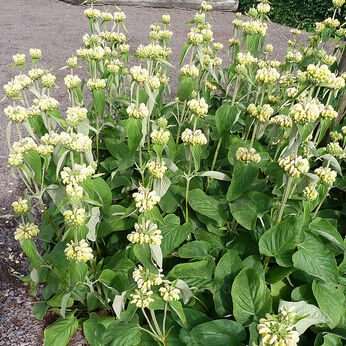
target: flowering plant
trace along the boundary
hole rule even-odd
[[[123,12],[102,12],[92,6],[84,11],[89,23],[90,33],[83,36],[84,45],[67,63],[68,74],[64,80],[71,105],[62,116],[53,94],[56,78],[40,65],[41,50],[30,49],[31,63],[23,53],[13,56],[15,66],[20,72],[4,88],[11,105],[4,109],[8,119],[9,163],[12,171],[26,186],[24,196],[13,203],[14,213],[22,220],[14,235],[31,261],[30,275],[21,279],[30,283],[32,295],[41,286],[42,300],[34,308],[35,317],[42,318],[48,310],[61,316],[45,330],[45,344],[65,345],[81,324],[87,341],[93,345],[135,345],[139,344],[188,345],[297,345],[300,339],[306,345],[315,333],[315,346],[331,340],[341,343],[344,321],[344,242],[341,235],[345,184],[342,174],[346,127],[341,116],[346,74],[337,72],[344,46],[337,43],[345,37],[345,31],[334,17],[319,23],[307,43],[299,39],[299,30],[293,29],[285,61],[271,60],[272,45],[266,45],[268,1],[263,0],[244,17],[240,13],[234,21],[234,36],[229,40],[228,61],[222,61],[218,54],[225,47],[214,40],[211,25],[205,18],[212,5],[204,2],[194,17],[180,59],[181,66],[176,98],[170,97],[169,79],[170,57],[170,16],[164,15],[161,23],[151,25],[148,45],[141,44],[131,56],[123,29],[126,16]],[[35,224],[31,212],[38,203],[43,211],[40,225]],[[12,125],[17,128],[19,140],[14,142],[10,136]],[[76,73],[84,66],[90,75],[86,80]],[[334,55],[328,54],[331,38]],[[335,12],[343,4],[334,2]],[[26,137],[22,135],[21,126],[25,127]]]

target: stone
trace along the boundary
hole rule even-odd
[[[179,7],[196,9],[200,8],[201,0],[101,0],[96,4],[111,5],[136,5],[148,7],[152,7],[173,8]],[[212,0],[208,2],[212,5],[214,10],[232,11],[236,11],[238,7],[239,0]],[[81,4],[86,0],[61,0],[74,5],[79,5]]]

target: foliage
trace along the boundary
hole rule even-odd
[[[83,37],[84,45],[64,68],[71,70],[64,80],[71,104],[63,117],[53,96],[55,77],[40,66],[41,50],[30,49],[31,64],[22,53],[14,56],[14,67],[21,71],[5,87],[7,99],[13,103],[4,109],[8,119],[9,161],[13,174],[26,184],[25,194],[12,205],[21,222],[14,235],[31,261],[29,275],[21,279],[31,284],[30,294],[35,295],[37,286],[42,286],[42,301],[34,306],[34,315],[41,320],[48,310],[60,317],[44,331],[45,345],[66,345],[81,324],[90,345],[229,345],[262,344],[296,345],[300,339],[304,345],[341,344],[344,337],[345,247],[342,230],[345,214],[344,146],[346,128],[337,112],[345,91],[345,74],[339,76],[337,69],[343,49],[337,44],[344,35],[337,22],[329,19],[318,25],[307,46],[299,41],[299,31],[294,30],[285,61],[269,60],[268,55],[274,47],[265,44],[267,3],[263,2],[249,21],[233,21],[235,36],[229,40],[228,60],[223,64],[218,54],[224,45],[213,41],[211,25],[204,20],[211,6],[203,2],[201,9],[189,23],[191,30],[181,55],[181,66],[176,98],[172,97],[169,86],[170,16],[163,16],[160,24],[150,26],[150,44],[139,46],[131,57],[123,30],[125,17],[124,12],[103,13],[92,7],[85,10],[91,33]],[[38,204],[43,210],[40,227],[35,225],[31,211]],[[90,74],[88,80],[81,80],[76,73],[82,67]],[[18,130],[18,142],[11,139],[12,127]],[[333,38],[333,56],[326,53]],[[26,130],[26,138],[22,137],[21,126]]]
[[[274,22],[293,27],[303,29],[308,31],[312,31],[315,25],[315,22],[322,22],[327,16],[332,16],[333,12],[330,5],[330,1],[320,0],[272,0],[270,2],[272,6],[272,10],[269,14],[269,18]],[[240,0],[238,10],[243,13],[248,12],[249,8],[256,7],[258,0]],[[342,8],[340,13],[337,17],[341,22],[345,17],[344,8]]]

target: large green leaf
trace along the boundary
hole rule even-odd
[[[201,241],[197,240],[195,241],[189,242],[185,244],[181,247],[179,248],[178,253],[181,258],[204,258],[209,256],[208,253],[210,251],[211,247],[209,243],[205,241],[199,240]]]
[[[314,280],[312,287],[312,290],[314,295],[321,310],[327,314],[332,322],[327,325],[332,329],[338,325],[344,310],[344,304],[345,298],[343,293],[341,289],[338,289],[331,285],[327,283],[319,281]]]
[[[124,142],[119,139],[113,138],[105,138],[105,144],[107,149],[111,155],[119,161],[122,161],[129,158],[130,157],[130,153],[129,148]]]
[[[215,268],[215,264],[212,260],[208,259],[208,260],[199,261],[190,263],[180,263],[174,266],[172,270],[167,275],[173,279],[181,279],[185,281],[190,287],[207,288],[213,290],[216,288],[212,278],[213,273]]]
[[[324,323],[329,323],[330,321],[329,317],[317,307],[304,301],[295,302],[291,302],[280,300],[279,309],[284,308],[282,307],[294,308],[294,313],[298,316],[306,316],[297,322],[294,326],[300,335],[304,333],[306,329],[315,324]]]
[[[230,203],[230,209],[232,214],[238,223],[248,230],[253,230],[256,224],[257,218],[263,215],[265,211],[269,210],[272,204],[272,200],[268,196],[263,193],[256,191],[249,191],[244,194],[236,200]]]
[[[72,312],[64,318],[60,318],[52,324],[47,327],[44,331],[44,344],[47,346],[63,346],[67,345],[72,336],[74,335],[78,328],[79,324],[77,319]]]
[[[256,178],[258,174],[259,169],[255,164],[251,163],[247,163],[238,161],[234,169],[232,179],[226,196],[227,200],[232,201],[236,200],[239,197],[248,189]]]
[[[93,90],[94,101],[98,116],[103,117],[105,110],[105,103],[106,99],[105,90],[103,89],[95,89],[97,90]]]
[[[290,217],[285,220],[274,226],[264,233],[259,242],[259,247],[260,253],[267,256],[271,256],[275,257],[277,262],[280,266],[287,267],[292,266],[292,255],[295,248],[300,238],[302,230],[302,218]]]
[[[89,343],[91,345],[96,346],[100,346],[104,345],[103,337],[106,329],[106,326],[114,319],[110,316],[100,316],[93,312],[91,313],[90,314],[90,318],[83,323],[83,332],[85,337]]]
[[[215,114],[215,121],[217,130],[220,136],[225,136],[223,135],[229,134],[237,115],[238,111],[237,107],[235,106],[231,106],[227,104],[224,104],[218,108]]]
[[[214,277],[217,279],[223,280],[223,284],[219,290],[215,292],[213,296],[215,305],[216,312],[221,316],[224,316],[232,312],[232,306],[231,289],[234,279],[243,268],[243,264],[240,258],[236,252],[232,250],[228,250],[221,258],[216,267]]]
[[[186,75],[182,75],[179,81],[179,82],[177,95],[180,101],[186,101],[189,97],[191,93],[194,89],[196,86],[196,81],[192,78]]]
[[[338,273],[337,264],[334,255],[328,250],[320,239],[316,236],[312,234],[306,233],[306,239],[303,244],[298,245],[299,250],[292,257],[294,266],[297,268],[302,270],[315,277],[332,284],[336,284],[338,280]]]
[[[133,154],[137,149],[140,144],[140,142],[142,138],[142,121],[139,119],[132,118],[128,118],[126,121],[126,133],[128,140],[128,145],[131,153]]]
[[[240,345],[242,341],[244,341],[246,337],[246,333],[243,327],[238,323],[231,320],[221,319],[203,323],[193,328],[191,332],[192,337],[199,343],[203,345],[210,346],[236,346]]]
[[[24,154],[24,157],[26,162],[34,172],[34,177],[33,179],[36,184],[41,185],[42,172],[41,163],[41,158],[39,154],[35,151],[31,150]]]
[[[193,209],[201,214],[206,216],[214,220],[221,226],[223,225],[226,220],[225,205],[219,201],[221,200],[207,195],[206,196],[205,192],[200,189],[195,189],[191,191],[190,190],[188,202]]]
[[[139,344],[141,340],[141,335],[140,326],[138,322],[138,317],[137,321],[128,323],[120,321],[115,321],[109,324],[105,336],[105,341],[110,342],[110,346],[127,346],[132,345],[134,346]]]
[[[337,230],[328,220],[319,217],[312,221],[312,222],[309,226],[309,228],[313,233],[318,234],[323,237],[330,241],[331,243],[335,245],[343,251],[345,251],[345,248],[343,244],[343,240],[340,234]]]
[[[32,263],[36,268],[40,268],[40,265],[43,263],[38,255],[35,244],[32,239],[22,240],[22,246],[23,250],[25,253],[29,258]]]
[[[172,214],[165,216],[164,220],[165,224],[161,228],[162,235],[163,237],[161,245],[163,256],[167,256],[176,248],[181,244],[192,231],[192,227],[190,224],[186,224],[180,225],[180,220],[178,216]]]
[[[258,275],[255,269],[251,268],[244,268],[236,277],[233,283],[232,289],[233,313],[236,320],[244,325],[248,325],[253,321],[255,317],[262,317],[271,310],[271,303],[270,292],[265,283]]]
[[[110,206],[112,202],[112,193],[107,183],[100,177],[93,179],[93,182],[94,188],[99,197],[101,202],[103,202],[103,207],[106,208]]]

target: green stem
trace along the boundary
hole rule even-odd
[[[169,303],[165,302],[164,312],[163,323],[163,336],[165,336],[166,325],[167,309],[168,304]]]
[[[329,192],[330,188],[330,186],[329,186],[325,194],[318,205],[313,215],[312,216],[312,221],[317,215],[317,214],[325,200]]]
[[[59,233],[52,220],[46,209],[44,204],[41,198],[40,197],[39,201],[44,212],[49,222],[52,227],[54,232],[57,235],[55,236],[59,236]]]
[[[240,77],[238,76],[236,80],[235,88],[233,94],[232,101],[231,105],[233,106],[235,102],[236,97],[238,92],[239,86]]]
[[[142,312],[148,324],[154,335],[158,338],[157,334],[150,321],[150,320],[145,312],[144,308],[142,308]]]
[[[255,124],[251,140],[250,145],[250,149],[252,148],[254,141],[258,126],[259,121],[257,120]]]
[[[156,316],[154,310],[150,310],[150,313],[156,329],[158,334],[161,338],[163,341],[163,335],[157,321]]]
[[[187,180],[186,187],[186,211],[185,218],[187,224],[188,222],[188,198],[189,192],[190,178],[191,170],[192,158],[192,154],[190,148],[189,149],[189,164]]]
[[[274,225],[276,225],[279,223],[280,223],[287,200],[288,199],[293,179],[291,176],[289,176],[284,192],[281,203],[279,211]]]
[[[216,161],[218,156],[222,141],[222,138],[220,138],[218,142],[216,150],[214,156],[211,168],[211,171],[213,171],[215,167]],[[209,186],[212,180],[213,179],[208,179],[208,184],[206,190],[206,192],[208,192]]]
[[[98,166],[99,164],[99,119],[96,108],[95,109],[95,117],[96,133],[96,160]]]

